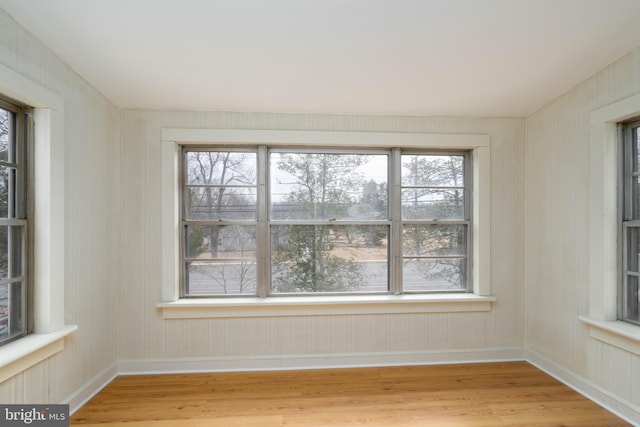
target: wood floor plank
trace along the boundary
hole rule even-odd
[[[214,426],[282,427],[287,426],[493,426],[629,426],[625,422],[526,362],[493,363],[320,370],[125,376],[118,377],[71,417],[71,425],[112,427],[171,426],[181,427]]]
[[[157,420],[151,421],[147,420],[143,421],[131,421],[100,423],[83,424],[83,427],[146,427],[150,426],[159,427],[282,427],[284,424],[283,416],[270,415],[270,416],[249,417],[245,416],[210,418],[200,418],[177,420]]]

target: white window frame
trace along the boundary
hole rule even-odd
[[[187,318],[311,315],[323,314],[470,311],[488,311],[496,297],[491,296],[490,139],[489,135],[382,133],[370,132],[292,131],[215,129],[179,129],[167,128],[162,130],[161,152],[162,192],[162,302],[157,304],[166,319]],[[255,145],[344,147],[444,149],[472,151],[473,187],[473,216],[472,241],[473,288],[471,293],[392,295],[301,296],[297,297],[179,299],[179,247],[180,207],[179,168],[181,145],[223,145],[232,146]]]
[[[621,255],[618,244],[619,232],[619,214],[618,191],[619,169],[619,138],[618,125],[634,117],[640,116],[640,93],[593,111],[590,115],[590,201],[589,212],[590,216],[589,283],[589,313],[579,317],[589,327],[590,336],[595,339],[630,352],[640,356],[640,327],[618,320],[619,272]]]
[[[65,187],[64,144],[64,103],[63,98],[7,67],[0,65],[0,93],[19,102],[34,108],[34,137],[33,164],[37,165],[31,175],[33,182],[32,199],[37,207],[33,213],[33,253],[33,333],[2,346],[0,354],[0,383],[64,349],[64,337],[77,330],[77,325],[66,325],[64,317],[65,258]]]

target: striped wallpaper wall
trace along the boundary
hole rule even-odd
[[[180,358],[289,357],[295,355],[327,355],[464,350],[482,350],[498,348],[520,348],[523,343],[523,317],[524,181],[524,120],[513,118],[482,119],[324,115],[211,112],[160,112],[135,110],[122,112],[122,133],[120,189],[123,218],[121,239],[128,240],[121,253],[122,291],[119,307],[123,326],[121,333],[121,359],[129,362],[161,359]],[[490,135],[492,144],[491,164],[492,204],[492,293],[499,298],[492,310],[486,313],[458,313],[316,316],[233,319],[163,320],[155,304],[161,300],[160,181],[160,133],[162,128],[214,128],[444,133],[477,133]]]
[[[117,359],[117,348],[119,277],[119,229],[118,200],[120,120],[119,110],[31,35],[12,20],[4,11],[0,10],[0,60],[2,64],[62,97],[65,111],[65,213],[65,246],[59,249],[65,252],[65,322],[79,325],[78,332],[67,338],[64,351],[0,384],[0,399],[3,403],[38,402],[61,402],[73,397],[88,384],[115,371]]]
[[[640,380],[640,357],[590,338],[588,327],[577,318],[589,313],[589,248],[590,242],[589,219],[589,142],[590,134],[589,115],[592,111],[640,92],[640,50],[636,49],[527,119],[526,126],[526,205],[525,212],[526,342],[527,347],[633,405],[640,408],[640,396],[637,385]]]

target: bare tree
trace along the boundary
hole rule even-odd
[[[256,182],[255,153],[220,151],[188,151],[186,158],[186,220],[206,220],[208,224],[188,226],[187,239],[188,258],[198,258],[203,252],[208,252],[208,259],[214,260],[219,258],[221,249],[225,251],[225,257],[233,260],[214,263],[204,261],[194,266],[199,274],[221,287],[224,293],[233,292],[242,292],[256,283],[253,272],[255,268],[255,228],[236,225],[230,225],[229,222],[250,219],[255,219],[255,189]]]
[[[254,290],[255,280],[255,265],[256,263],[254,259],[244,258],[247,252],[253,254],[255,250],[255,233],[249,233],[247,227],[237,226],[220,226],[220,234],[225,234],[225,239],[234,240],[231,244],[233,250],[237,252],[238,259],[230,262],[219,263],[214,266],[207,266],[200,269],[201,274],[209,279],[211,283],[215,283],[220,288],[224,294],[233,293],[238,293],[242,294]]]
[[[187,217],[191,219],[219,220],[228,219],[245,219],[246,211],[243,207],[251,204],[235,185],[251,185],[255,183],[255,170],[247,170],[246,156],[240,153],[209,151],[195,151],[188,154],[188,184],[198,185],[189,187]],[[217,257],[219,234],[219,226],[213,223],[208,230],[208,239],[212,258]]]

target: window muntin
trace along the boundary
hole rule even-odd
[[[410,152],[402,155],[400,150],[359,150],[262,148],[266,154],[261,158],[259,149],[243,151],[245,160],[252,151],[257,162],[250,169],[256,171],[256,181],[243,176],[240,183],[224,185],[220,179],[209,179],[204,176],[222,175],[220,165],[212,167],[210,159],[238,156],[237,152],[220,149],[183,147],[183,195],[183,282],[181,296],[321,294],[342,294],[470,291],[470,210],[470,154],[466,151],[449,153],[433,152]],[[230,225],[244,228],[242,245],[237,238],[234,250],[211,249],[210,229]],[[224,189],[229,201],[241,190],[255,195],[255,215],[246,215],[246,211],[216,197],[216,209],[202,208],[212,204],[204,192]],[[202,158],[208,164],[203,175]]]
[[[640,266],[640,138],[640,121],[634,121],[624,126],[623,131],[622,156],[623,160],[622,205],[622,251],[623,255],[621,280],[619,296],[619,318],[626,322],[640,325],[639,290]]]
[[[27,238],[28,234],[27,223],[27,118],[25,109],[8,101],[0,99],[0,345],[27,334],[28,330],[28,294],[29,286],[27,278]]]

